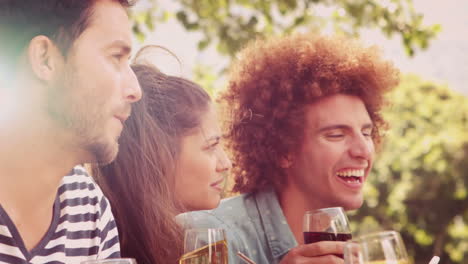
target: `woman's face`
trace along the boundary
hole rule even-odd
[[[200,126],[190,134],[181,138],[181,150],[177,166],[175,181],[176,196],[187,210],[195,210],[212,209],[218,206],[220,199],[220,195],[224,185],[224,173],[231,168],[231,163],[220,143],[221,137],[221,131],[219,127],[216,112],[214,106],[210,103],[207,111],[202,113]]]

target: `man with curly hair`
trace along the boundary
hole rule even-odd
[[[226,229],[229,245],[230,263],[243,263],[235,254],[240,251],[258,263],[343,263],[343,242],[325,241],[304,245],[302,229],[303,214],[307,211],[321,208],[341,206],[347,210],[358,209],[363,203],[362,187],[368,176],[374,160],[374,146],[380,143],[385,124],[380,112],[384,102],[383,94],[397,85],[399,72],[391,64],[381,58],[376,48],[369,48],[352,39],[306,34],[298,34],[255,41],[241,52],[231,71],[229,86],[221,98],[231,109],[232,121],[228,133],[228,144],[233,154],[235,181],[233,191],[239,191],[242,195],[224,200],[216,210],[194,212],[184,217],[192,227],[217,227]]]

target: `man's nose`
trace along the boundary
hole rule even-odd
[[[357,158],[365,159],[367,160],[371,158],[374,152],[374,147],[373,140],[369,137],[367,137],[363,135],[360,135],[353,137],[352,143],[350,147],[350,152],[351,156]]]
[[[220,172],[227,171],[231,169],[232,167],[232,163],[231,161],[224,150],[222,149],[220,149],[218,155],[219,155],[218,158],[217,171]]]
[[[131,104],[140,100],[142,96],[142,91],[140,85],[136,76],[132,69],[129,66],[129,70],[124,85],[124,96]]]

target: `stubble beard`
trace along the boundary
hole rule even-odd
[[[84,77],[80,77],[76,68],[72,66],[66,66],[63,76],[56,85],[49,90],[46,107],[49,115],[68,136],[69,142],[65,142],[67,148],[86,154],[83,154],[76,163],[91,163],[108,164],[114,160],[118,151],[118,147],[117,138],[111,142],[105,138],[105,134],[101,128],[105,123],[105,115],[104,110],[100,107],[104,104],[89,93],[92,90],[83,83]],[[85,89],[89,91],[88,93],[79,92]]]

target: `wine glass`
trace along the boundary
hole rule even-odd
[[[223,229],[209,229],[188,229],[185,231],[184,246],[184,255],[179,259],[179,264],[228,264],[228,250],[225,232]]]
[[[349,241],[345,244],[344,253],[345,264],[410,264],[411,262],[409,258],[403,241],[399,233],[394,231],[384,231],[382,232],[374,233],[362,236]]]
[[[112,258],[110,259],[105,259],[93,260],[89,260],[81,262],[81,264],[137,264],[136,260],[132,258]]]
[[[304,243],[307,244],[322,241],[346,241],[352,238],[348,219],[342,207],[333,207],[331,208],[324,208],[312,211],[308,211],[304,214],[303,227]]]

